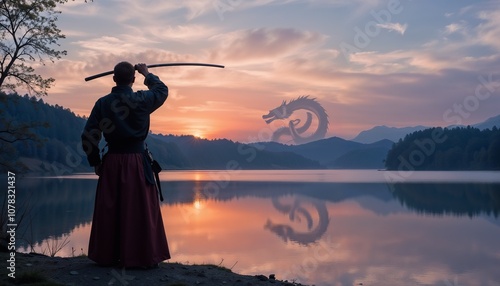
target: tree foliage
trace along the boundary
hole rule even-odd
[[[393,145],[392,149],[388,152],[385,164],[387,169],[394,170],[500,170],[500,131],[496,126],[491,129],[480,130],[469,126],[467,127],[458,127],[450,129],[435,128],[431,128],[409,134],[403,139]]]
[[[55,10],[57,5],[67,2],[67,0],[1,0],[0,5],[0,49],[2,53],[0,61],[0,90],[7,91],[15,91],[17,87],[24,86],[30,94],[43,95],[47,95],[47,90],[55,80],[52,78],[44,78],[35,72],[33,65],[37,63],[43,64],[48,60],[53,62],[67,53],[66,51],[57,49],[59,40],[65,38],[56,24],[60,11]]]

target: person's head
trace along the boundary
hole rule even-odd
[[[135,80],[135,67],[131,64],[128,62],[119,62],[114,68],[114,74],[113,79],[116,83],[118,85],[131,85]]]

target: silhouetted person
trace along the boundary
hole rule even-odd
[[[89,244],[88,257],[100,265],[124,267],[155,267],[159,263],[170,258],[169,250],[160,209],[158,196],[151,167],[146,158],[144,141],[149,133],[150,121],[150,114],[162,105],[168,97],[168,87],[156,76],[150,73],[145,63],[134,66],[127,62],[120,62],[115,66],[113,79],[116,84],[109,94],[96,101],[82,134],[82,144],[89,162],[99,177],[96,193],[94,212]],[[133,92],[132,86],[135,80],[135,69],[145,77],[144,83],[150,90]],[[108,152],[101,158],[98,145],[103,134],[108,146]]]

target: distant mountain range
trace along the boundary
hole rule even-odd
[[[162,166],[174,169],[229,169],[233,168],[252,169],[322,169],[326,168],[341,169],[376,169],[383,168],[385,156],[394,143],[389,140],[383,140],[369,144],[354,142],[337,137],[333,137],[299,145],[289,145],[273,142],[260,142],[246,144],[225,139],[208,140],[186,135],[186,136],[150,134],[147,144]]]
[[[494,117],[492,117],[480,123],[472,125],[472,126],[481,130],[487,129],[491,129],[495,126],[498,128],[500,128],[500,115]]]
[[[319,169],[326,168],[314,160],[286,150],[278,150],[274,151],[266,150],[260,150],[249,145],[225,139],[217,139],[211,140],[198,138],[190,135],[179,136],[175,135],[150,134],[147,140],[148,146],[158,161],[164,168],[181,169]]]
[[[299,145],[286,145],[274,142],[263,142],[250,144],[250,146],[267,151],[276,152],[291,152],[318,162],[323,166],[327,168],[344,169],[374,169],[383,168],[384,164],[383,162],[386,156],[388,151],[392,146],[393,142],[385,139],[371,144],[366,144],[347,140],[337,137],[333,137]]]
[[[174,135],[152,134],[148,136],[147,145],[164,169],[320,169],[324,168],[339,169],[383,169],[386,157],[393,144],[407,134],[427,128],[423,126],[400,128],[378,126],[361,133],[352,140],[347,140],[337,137],[333,137],[299,145],[289,145],[273,142],[258,142],[247,144],[225,139],[203,139],[188,135]],[[46,122],[49,127],[40,127],[32,131],[39,136],[39,142],[16,142],[14,151],[9,152],[9,160],[19,159],[32,172],[45,173],[56,172],[60,174],[88,171],[92,170],[82,152],[78,152],[80,137],[86,118],[77,117],[73,112],[58,105],[54,106],[46,104],[40,99],[12,95],[8,101],[0,102],[6,122],[14,119],[21,124],[32,122]],[[500,115],[473,126],[482,129],[500,125]]]
[[[356,137],[351,140],[357,142],[368,144],[373,142],[377,142],[377,141],[386,139],[395,142],[407,135],[413,132],[423,130],[429,128],[425,126],[405,127],[398,128],[396,127],[389,127],[384,125],[382,126],[376,126],[371,129],[360,132]]]
[[[408,127],[400,127],[402,128],[383,126],[376,126],[368,130],[363,131],[358,134],[352,141],[367,144],[376,142],[382,140],[387,139],[396,142],[404,138],[408,134],[418,131],[426,129],[431,128],[430,126],[420,126]],[[482,130],[487,129],[491,129],[495,126],[500,129],[500,115],[498,115],[481,122],[471,126]],[[459,127],[455,125],[453,126],[447,126],[450,127]]]
[[[424,126],[420,126],[399,128],[383,126],[378,126],[362,132],[352,140],[348,140],[337,137],[331,137],[299,145],[290,145],[274,142],[258,142],[245,144],[225,139],[212,140],[202,139],[191,136],[160,135],[156,134],[150,135],[150,139],[174,145],[174,152],[178,158],[169,158],[165,163],[175,168],[186,168],[215,169],[223,167],[229,162],[233,162],[243,169],[314,169],[318,168],[341,169],[385,169],[384,160],[395,142],[413,132],[430,128]],[[500,115],[472,126],[482,130],[500,125]]]

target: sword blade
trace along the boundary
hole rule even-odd
[[[199,63],[164,63],[162,64],[157,64],[147,65],[148,68],[164,67],[171,66],[202,66],[207,67],[224,68],[224,66],[222,65],[213,64]],[[90,76],[85,78],[85,81],[89,81],[94,79],[113,74],[115,72],[111,71],[109,71]]]

